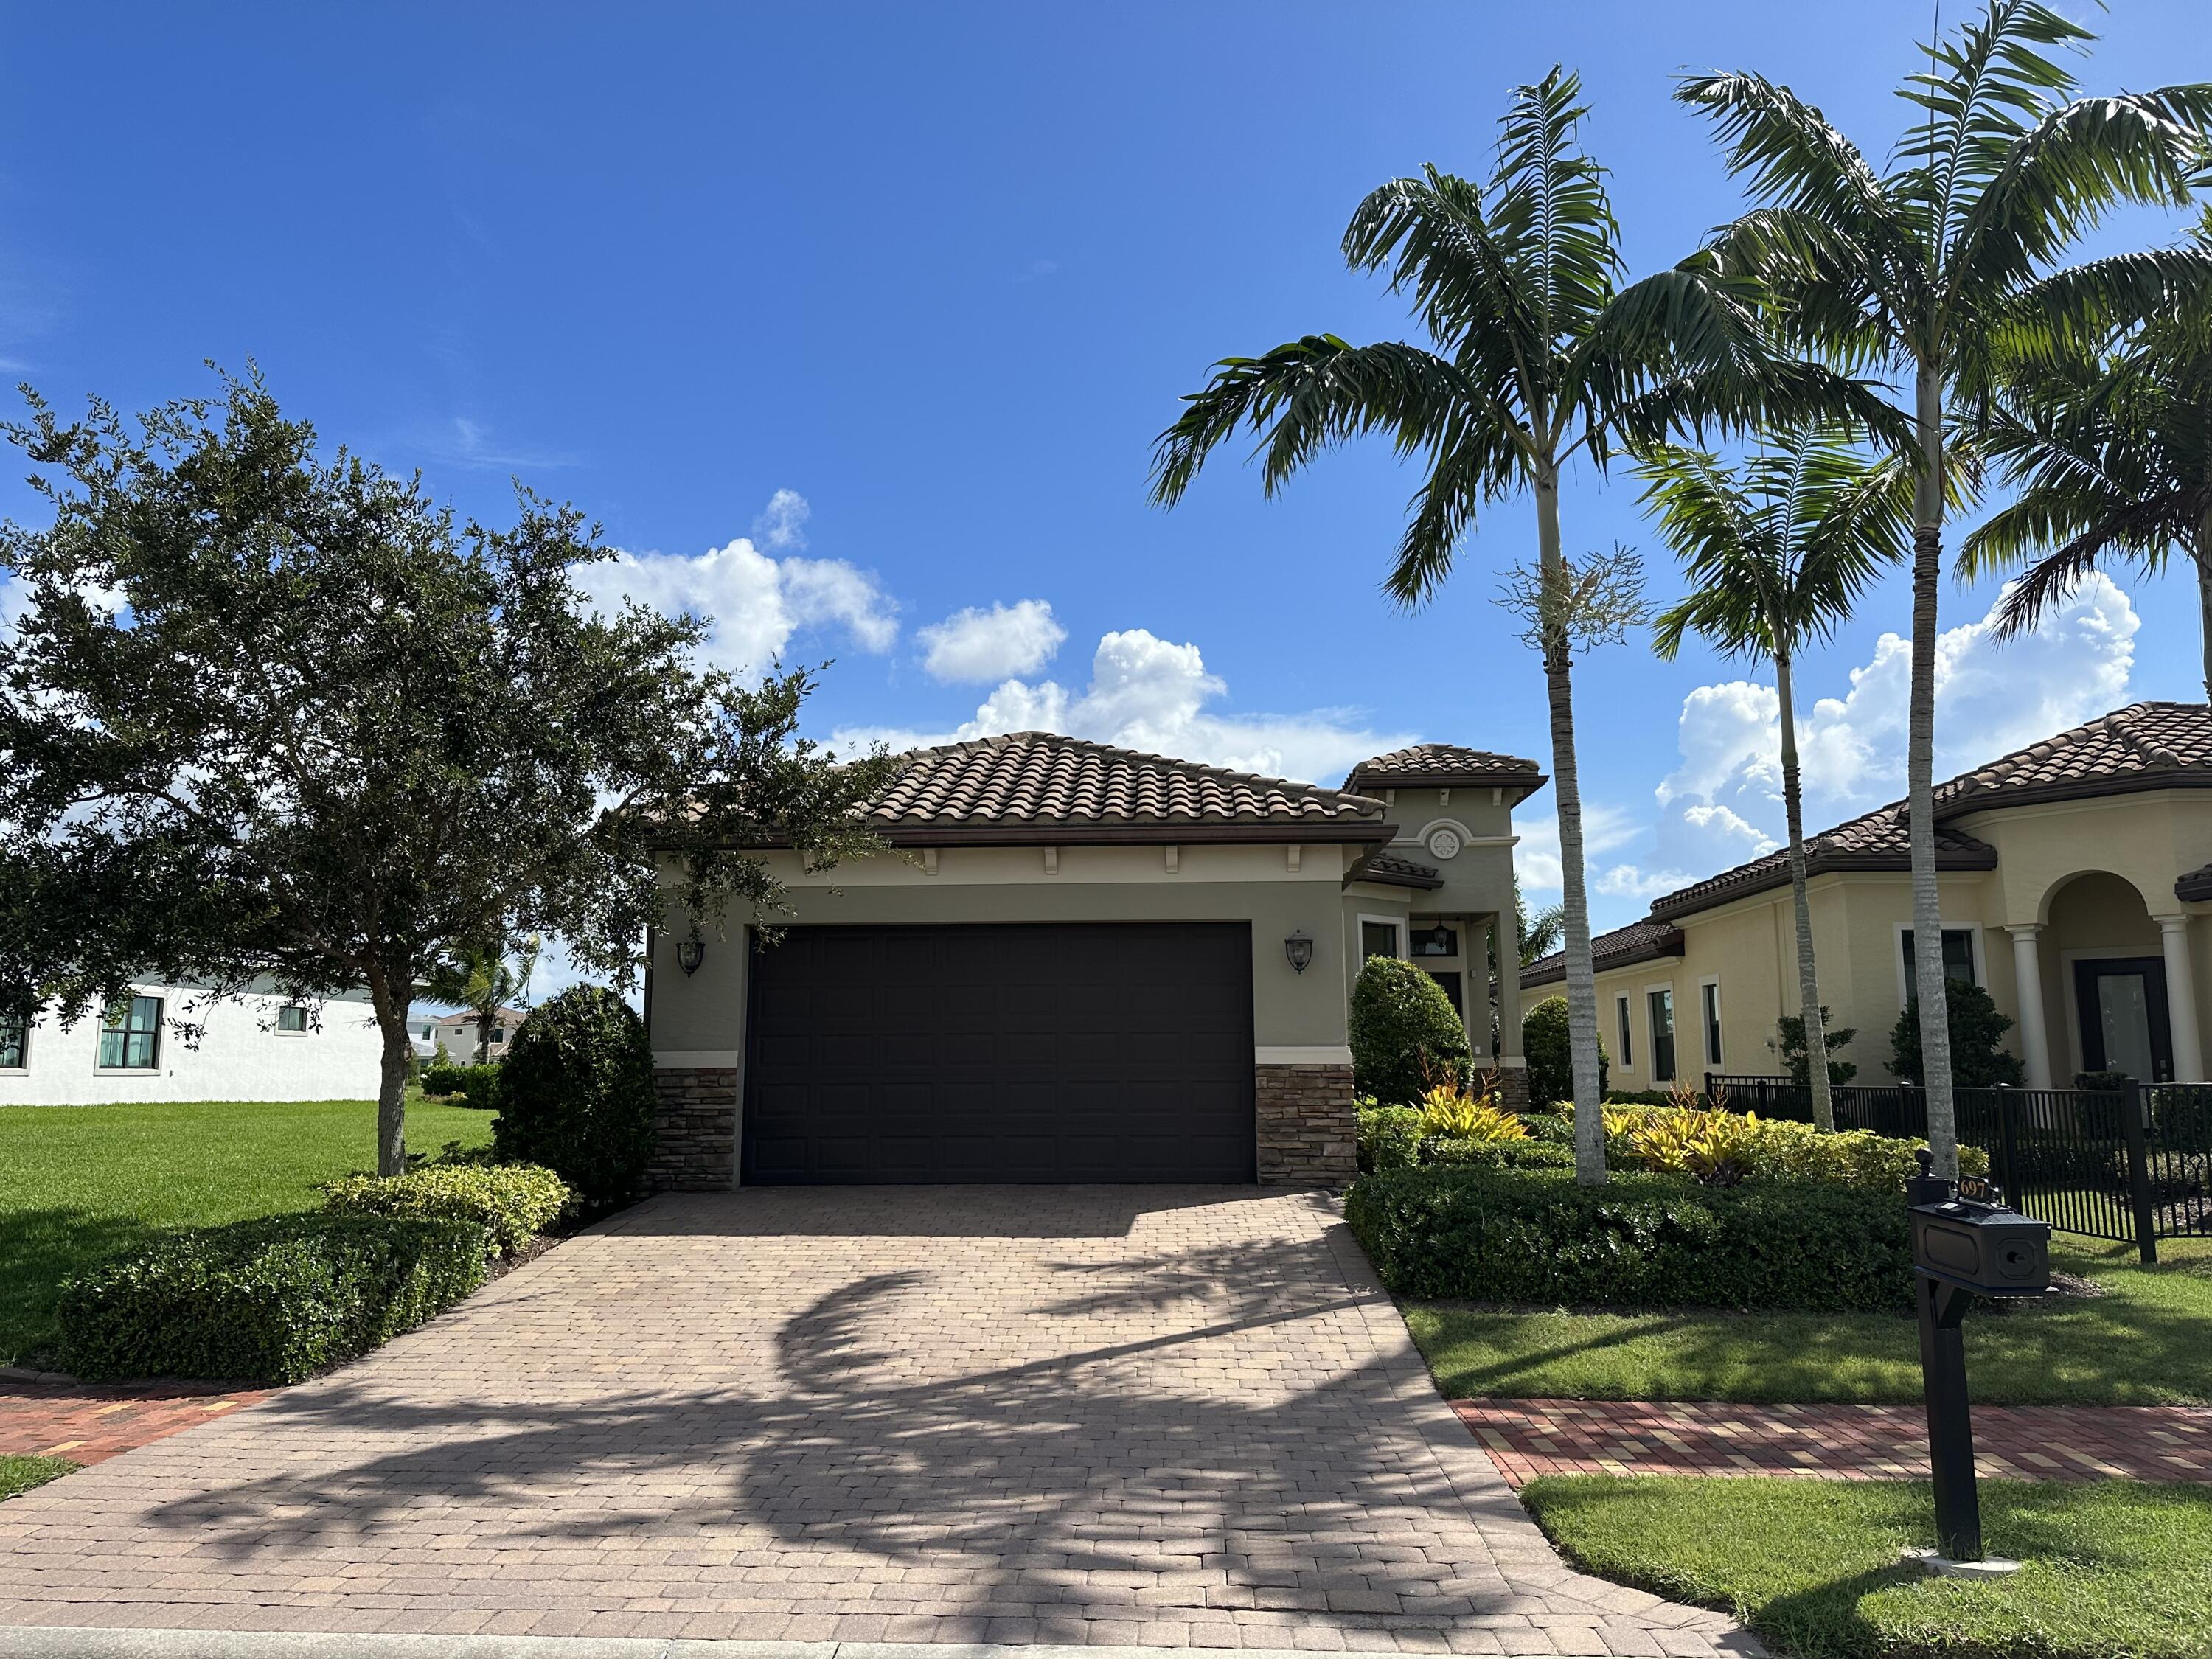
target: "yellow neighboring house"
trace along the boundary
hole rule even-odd
[[[1935,795],[1945,963],[1954,976],[1978,982],[2016,1025],[2008,1036],[2033,1087],[2067,1087],[2077,1072],[2114,1069],[2145,1080],[2207,1080],[2203,1040],[2212,969],[2212,709],[2203,704],[2143,702],[2021,750],[1939,786]],[[1705,1073],[1778,1076],[1784,1073],[1776,1022],[1799,1011],[1794,919],[1785,853],[1779,850],[1658,899],[1646,919],[1594,939],[1599,1017],[1614,1088],[1645,1090]],[[1856,1040],[1836,1057],[1856,1061],[1859,1083],[1889,1082],[1890,1033],[1907,999],[1912,936],[1906,813],[1898,802],[1808,839],[1808,890],[1821,994],[1834,1026],[1856,1029]],[[1529,1001],[1562,987],[1564,959],[1555,952],[1522,973]]]

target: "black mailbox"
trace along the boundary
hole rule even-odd
[[[2049,1290],[2049,1224],[2001,1205],[1960,1197],[1944,1201],[1911,1206],[1915,1262],[1928,1273],[1982,1295],[1995,1297],[2038,1297]]]

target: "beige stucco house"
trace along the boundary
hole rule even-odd
[[[2066,1086],[2079,1071],[2118,1069],[2145,1079],[2205,1079],[2206,989],[2212,987],[2212,711],[2204,705],[2145,702],[2008,755],[1936,788],[1936,825],[1945,957],[1953,975],[1981,983],[2016,1024],[2010,1036],[2032,1087]],[[1779,850],[1656,900],[1646,919],[1594,940],[1600,1022],[1616,1088],[1648,1089],[1703,1074],[1781,1075],[1776,1020],[1798,1011],[1793,912],[1785,855]],[[1808,840],[1808,888],[1822,999],[1836,1024],[1858,1034],[1839,1057],[1856,1061],[1860,1082],[1888,1082],[1889,1034],[1908,997],[1911,909],[1906,813],[1895,803]],[[1551,994],[1565,978],[1556,953],[1523,971],[1532,995]]]
[[[787,886],[792,913],[781,942],[763,945],[752,928],[690,937],[683,921],[654,939],[646,1003],[663,1105],[657,1179],[665,1186],[726,1187],[734,1182],[1055,1181],[1340,1182],[1354,1172],[1348,990],[1365,954],[1407,955],[1438,977],[1486,1048],[1493,999],[1517,1035],[1511,857],[1513,808],[1546,781],[1532,762],[1443,745],[1408,750],[1363,763],[1339,790],[1267,778],[1036,732],[919,750],[866,811],[893,852],[817,873],[787,849],[762,852]],[[1492,932],[1507,940],[1505,983],[1495,986],[1487,963]],[[1516,1051],[1484,1060],[1518,1068]]]

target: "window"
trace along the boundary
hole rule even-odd
[[[1617,998],[1617,1012],[1619,1062],[1623,1071],[1632,1069],[1633,1064],[1631,1005],[1629,998],[1624,995]]]
[[[153,1070],[158,1068],[163,1000],[155,997],[135,996],[111,1002],[105,1012],[98,1052],[98,1067],[106,1070]]]
[[[307,1009],[302,1005],[291,1004],[279,1006],[276,1029],[281,1032],[303,1033],[307,1030]]]
[[[1719,990],[1717,981],[1706,981],[1700,986],[1705,1045],[1705,1059],[1707,1066],[1717,1069],[1723,1066]]]
[[[1378,956],[1395,957],[1400,955],[1398,924],[1394,921],[1363,920],[1361,923],[1362,959]]]
[[[504,1027],[494,1026],[491,1030],[489,1036],[489,1042],[494,1044],[499,1044],[503,1042],[505,1036]]]
[[[1651,1043],[1651,1076],[1655,1082],[1672,1082],[1675,1077],[1674,1055],[1674,1011],[1671,988],[1650,991],[1647,995]]]
[[[1417,957],[1456,957],[1459,953],[1457,930],[1438,922],[1434,927],[1415,930],[1412,935],[1413,955]]]
[[[1974,963],[1973,930],[1945,928],[1942,933],[1942,959],[1946,979],[1971,983],[1978,983]],[[1901,946],[1905,991],[1908,999],[1915,993],[1914,930],[1907,928],[1901,930]]]
[[[28,1018],[0,1015],[0,1071],[27,1070],[28,1034]]]
[[[1466,1017],[1462,1001],[1463,982],[1462,974],[1455,970],[1425,970],[1444,994],[1452,1005],[1455,1011],[1461,1013],[1463,1024]]]

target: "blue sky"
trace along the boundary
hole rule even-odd
[[[1738,205],[1705,131],[1668,99],[1678,70],[1749,66],[1792,83],[1873,149],[1886,148],[1905,109],[1890,94],[1929,23],[1926,3],[1235,4],[1209,4],[12,8],[0,80],[0,361],[63,404],[94,392],[129,408],[205,388],[202,359],[258,362],[289,408],[392,467],[417,467],[465,513],[503,514],[512,475],[586,507],[634,557],[601,582],[717,613],[728,660],[835,659],[815,709],[818,732],[903,738],[1033,722],[1334,781],[1352,759],[1411,736],[1547,757],[1540,674],[1493,600],[1496,572],[1530,552],[1529,515],[1509,506],[1484,520],[1446,593],[1419,617],[1394,613],[1376,591],[1416,477],[1376,443],[1333,454],[1269,502],[1238,452],[1224,453],[1173,514],[1146,502],[1149,444],[1214,359],[1322,329],[1358,338],[1412,337],[1401,305],[1342,266],[1337,240],[1364,191],[1424,163],[1482,173],[1509,87],[1562,61],[1582,70],[1635,270],[1670,263]],[[1580,672],[1579,715],[1600,924],[1632,920],[1653,891],[1738,861],[1778,832],[1762,683],[1701,655],[1662,665],[1639,646],[1602,652]],[[2138,696],[2200,696],[2194,596],[2176,579],[2089,590],[2046,638],[1998,653],[1975,629],[1993,590],[1948,588],[1944,758],[1960,767]],[[1902,662],[1881,635],[1906,624],[1904,585],[1890,582],[1800,678],[1814,714],[1811,817],[1824,824],[1901,791]],[[2198,0],[2117,0],[2082,76],[2093,91],[2212,74]],[[1565,500],[1569,545],[1644,548],[1659,599],[1675,591],[1626,481],[1578,477]],[[1530,885],[1557,886],[1548,792],[1524,816]],[[2135,219],[2104,244],[2169,236],[2166,221]],[[34,511],[14,478],[0,483],[0,513]]]

